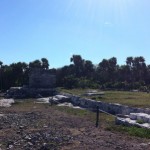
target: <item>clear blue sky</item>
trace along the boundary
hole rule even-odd
[[[0,0],[0,60],[7,64],[20,61],[29,62],[44,57],[48,59],[51,67],[60,67],[70,64],[70,57],[74,54],[80,54],[84,59],[91,60],[94,64],[98,64],[103,58],[109,58],[115,56],[118,60],[118,64],[125,64],[126,57],[131,56],[143,56],[146,60],[147,64],[150,64],[150,0]]]

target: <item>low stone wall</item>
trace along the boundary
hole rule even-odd
[[[82,98],[78,96],[76,96],[69,94],[64,94],[64,93],[62,94],[69,97],[72,104],[78,106],[92,110],[96,110],[96,108],[98,105],[100,109],[109,113],[116,115],[116,114],[129,115],[131,113],[145,113],[150,114],[150,109],[148,108],[144,109],[140,108],[131,107],[119,104],[113,103],[109,103],[98,101],[93,100],[85,98]]]

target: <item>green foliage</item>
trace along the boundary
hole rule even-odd
[[[91,113],[92,112],[82,109],[75,109],[64,106],[60,106],[62,107],[54,107],[57,109],[63,111],[61,112],[65,112],[71,115],[79,116],[83,117],[87,115],[90,115]]]
[[[99,85],[96,83],[92,81],[85,78],[82,78],[78,79],[78,82],[77,87],[80,88],[98,88]]]
[[[77,82],[79,81],[75,78],[73,78],[75,77],[71,75],[69,76],[64,77],[63,84],[64,82],[63,86],[68,89],[76,88],[77,86]]]
[[[109,59],[104,59],[95,66],[90,60],[86,60],[81,57],[83,56],[77,55],[73,55],[70,59],[72,64],[64,66],[61,68],[53,69],[51,73],[56,74],[56,86],[68,88],[100,88],[104,90],[124,90],[128,91],[130,90],[137,89],[143,91],[148,92],[150,88],[150,65],[146,65],[145,60],[142,56],[138,57],[127,57],[126,64],[119,66],[117,63],[117,58],[113,57]],[[49,70],[49,64],[48,59],[44,58],[38,60],[38,59],[31,62],[27,64],[23,62],[13,63],[9,65],[5,65],[0,60],[0,84],[1,90],[7,89],[13,86],[21,86],[24,84],[28,84],[28,75],[31,69],[36,68],[41,68],[45,70]]]

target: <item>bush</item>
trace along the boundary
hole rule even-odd
[[[77,87],[80,88],[95,88],[93,89],[98,88],[99,88],[99,85],[93,81],[89,80],[85,78],[79,78],[78,80]]]
[[[75,76],[68,76],[64,78],[63,82],[63,86],[68,89],[76,88],[77,86],[77,82],[79,81],[75,78],[73,77]]]

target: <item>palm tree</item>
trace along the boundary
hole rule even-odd
[[[0,61],[0,74],[1,86],[1,92],[2,90],[2,67],[3,63],[4,62]]]

